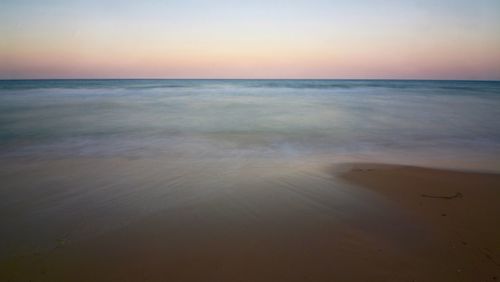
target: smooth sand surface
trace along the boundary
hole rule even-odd
[[[148,195],[161,200],[141,199],[141,203],[154,203],[162,208],[107,231],[83,238],[61,234],[54,247],[29,250],[2,257],[0,261],[0,281],[9,281],[496,281],[500,275],[500,236],[498,222],[500,211],[500,176],[491,174],[468,173],[395,166],[371,165],[350,165],[328,169],[295,167],[278,172],[269,167],[247,168],[243,176],[243,170],[200,170],[186,179],[169,186],[164,172],[166,164],[135,161],[128,163],[94,161],[90,164],[70,163],[75,175],[58,183],[60,187],[81,182],[75,172],[84,171],[96,177],[101,170],[104,175],[114,175],[109,181],[116,181],[116,175],[121,175],[123,184],[111,189],[105,178],[99,178],[106,189],[96,189],[96,195],[90,195],[89,186],[82,186],[82,193],[65,193],[65,202],[83,198],[87,211],[73,204],[74,212],[78,209],[87,216],[103,204],[98,199],[106,198],[105,210],[124,209],[115,203],[138,204],[138,198]],[[68,209],[65,205],[51,215],[53,202],[45,208],[47,202],[57,198],[53,192],[43,202],[30,200],[21,214],[14,201],[6,201],[5,208],[18,222],[35,204],[37,219],[46,216],[37,230],[49,229],[49,220],[60,218],[59,213]],[[38,174],[38,184],[48,175],[47,168],[59,171],[70,164],[57,162],[33,167],[29,174]],[[9,183],[18,190],[34,186],[31,182],[24,183],[14,171],[9,171]],[[143,177],[151,185],[154,178],[154,188],[144,188]],[[126,178],[134,170],[141,178]],[[130,169],[128,174],[119,174],[115,169],[122,172],[124,167]],[[58,220],[50,223],[57,227]]]
[[[371,164],[353,164],[341,177],[352,183],[369,188],[383,195],[400,206],[407,213],[428,223],[436,234],[432,244],[425,246],[428,252],[425,257],[429,261],[449,271],[456,271],[454,275],[449,276],[449,281],[496,281],[500,279],[500,174],[453,171],[406,166]],[[428,277],[427,281],[443,281],[437,277]]]

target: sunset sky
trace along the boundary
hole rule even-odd
[[[500,0],[413,0],[386,1],[376,0],[341,1],[329,0],[259,0],[255,1],[205,0],[149,0],[141,1],[1,0],[0,5],[0,79],[37,78],[326,78],[469,79],[500,80]]]

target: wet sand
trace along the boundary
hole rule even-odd
[[[500,234],[497,226],[500,176],[491,174],[466,173],[396,166],[366,165],[350,165],[325,169],[318,166],[291,165],[283,169],[276,163],[268,166],[252,162],[253,166],[238,167],[222,163],[209,166],[183,168],[170,162],[92,160],[88,162],[53,161],[30,166],[29,174],[38,176],[36,180],[28,180],[23,176],[25,168],[17,172],[11,163],[3,176],[18,193],[33,192],[33,181],[54,186],[54,172],[67,171],[66,178],[56,183],[60,189],[88,181],[87,185],[60,193],[54,191],[48,196],[37,194],[38,201],[27,201],[24,213],[14,213],[19,208],[10,193],[2,192],[10,197],[3,208],[19,221],[36,203],[38,220],[44,222],[33,234],[49,229],[59,230],[51,247],[18,250],[0,260],[0,280],[5,281],[495,281],[499,275]],[[90,217],[91,211],[102,216],[101,210],[122,210],[133,205],[157,208],[107,230],[88,236],[77,237],[79,232],[64,233],[68,226],[57,221],[68,207],[45,207],[49,200],[71,202],[75,214],[65,215],[72,219]],[[100,189],[87,190],[97,183],[95,179],[99,180]],[[450,195],[451,199],[433,198]],[[19,227],[5,220],[9,227]],[[176,168],[180,170],[178,175],[172,173]]]

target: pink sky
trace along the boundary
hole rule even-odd
[[[493,1],[475,1],[471,3],[459,1],[443,1],[437,6],[434,1],[400,1],[389,5],[387,1],[278,1],[274,2],[264,1],[235,5],[230,1],[193,1],[148,1],[143,4],[133,1],[121,1],[119,6],[109,7],[96,1],[56,1],[44,5],[34,1],[7,1],[0,13],[2,41],[0,45],[0,78],[281,78],[336,78],[455,79],[500,79],[500,3]]]

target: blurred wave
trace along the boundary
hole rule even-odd
[[[464,159],[479,162],[500,152],[500,82],[458,81],[315,80],[17,80],[0,82],[0,157],[41,157],[102,156],[147,157],[164,155],[182,157],[275,157],[294,158],[336,156],[359,156],[365,154],[376,154],[386,158],[398,154],[407,159],[420,155],[421,159],[432,158]]]

